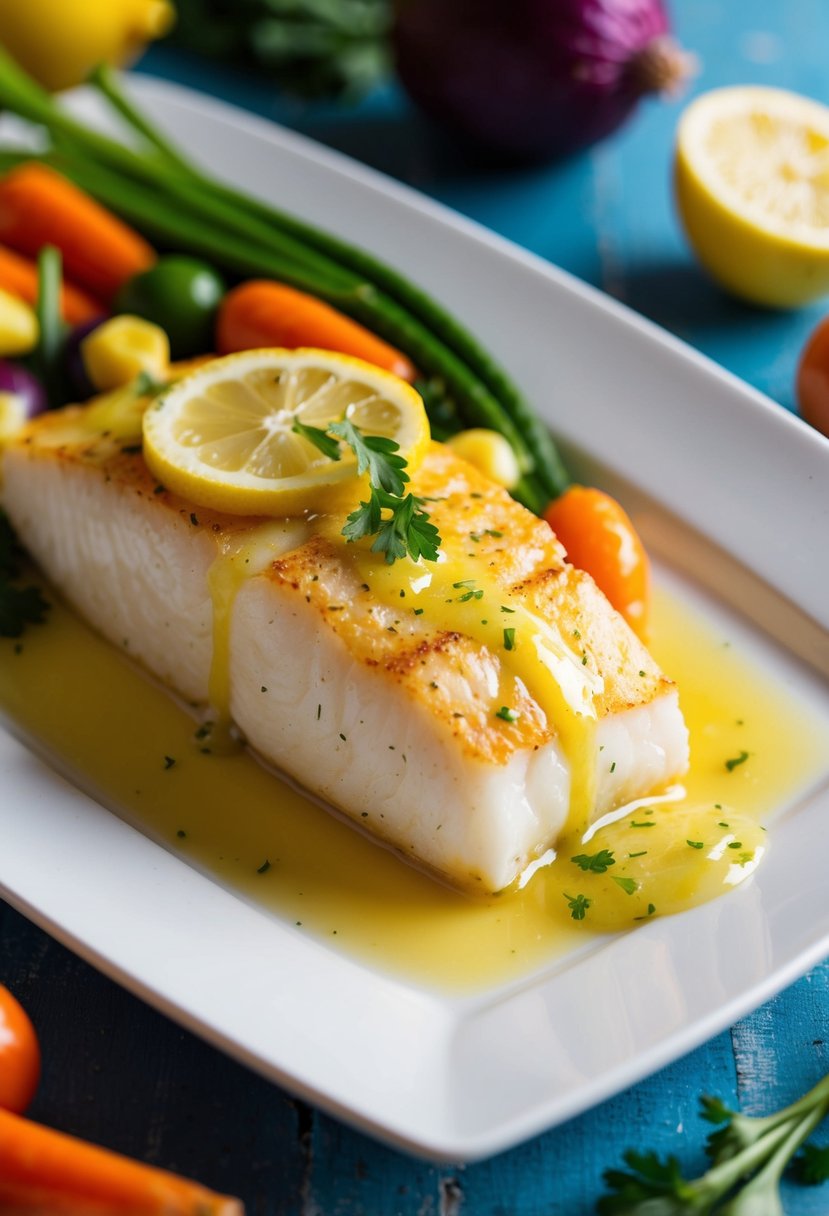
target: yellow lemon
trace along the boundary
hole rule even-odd
[[[339,459],[332,459],[294,425],[324,431],[333,423],[347,418],[363,433],[394,439],[411,472],[422,460],[431,438],[422,398],[406,382],[363,361],[329,351],[268,349],[249,351],[209,361],[164,392],[143,415],[144,454],[149,467],[165,486],[198,505],[239,515],[288,515],[323,506],[329,497],[357,475],[356,461],[349,447],[340,443]]]
[[[675,186],[679,211],[689,239],[704,267],[727,289],[751,302],[772,307],[800,306],[829,292],[829,107],[787,91],[763,87],[741,86],[710,91],[689,104],[680,121],[676,145]]]

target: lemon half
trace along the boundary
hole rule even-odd
[[[766,87],[742,86],[714,90],[693,101],[683,115],[678,130],[675,167],[675,187],[680,214],[690,241],[704,266],[725,288],[752,302],[773,307],[796,307],[829,292],[829,107],[790,92]]]
[[[323,430],[336,421],[347,418],[363,433],[388,437],[396,442],[411,471],[423,460],[431,434],[421,397],[404,381],[360,360],[328,351],[267,349],[243,352],[210,361],[172,386],[144,413],[144,457],[156,477],[168,488],[200,506],[240,515],[289,515],[321,507],[332,493],[356,475],[356,459],[344,444],[339,462],[325,455],[312,442],[292,429],[295,422]]]

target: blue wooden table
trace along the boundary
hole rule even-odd
[[[465,1212],[473,1216],[589,1216],[601,1189],[601,1173],[630,1145],[678,1152],[691,1169],[701,1165],[705,1127],[696,1116],[698,1094],[712,1091],[754,1113],[780,1105],[829,1071],[829,964],[817,969],[729,1031],[626,1093],[575,1120],[491,1161],[464,1168],[426,1165],[386,1149],[294,1100],[181,1030],[79,961],[16,913],[0,904],[0,980],[14,990],[32,1013],[43,1044],[45,1070],[33,1117],[241,1196],[256,1216],[448,1216]],[[787,314],[757,311],[725,298],[699,273],[682,241],[670,197],[669,164],[678,108],[652,103],[617,137],[564,165],[495,173],[465,163],[432,138],[397,91],[388,87],[351,112],[290,102],[269,92],[260,80],[212,67],[159,47],[146,56],[140,69],[197,87],[271,117],[388,171],[613,294],[668,328],[791,409],[797,353],[822,308]],[[829,102],[829,4],[815,0],[675,0],[676,20],[681,39],[700,56],[702,68],[692,91],[747,81],[793,88]],[[785,1210],[795,1216],[829,1212],[829,1192],[789,1185]]]

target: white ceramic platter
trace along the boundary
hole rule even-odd
[[[829,816],[829,771],[777,824],[770,858],[747,889],[675,919],[656,920],[513,985],[459,1000],[389,978],[296,933],[174,857],[63,780],[21,744],[0,731],[0,893],[72,949],[192,1030],[297,1094],[397,1146],[438,1159],[466,1161],[494,1153],[577,1113],[688,1050],[785,985],[829,951],[829,899],[821,850],[806,847]],[[464,319],[514,375],[577,459],[599,465],[606,484],[621,476],[653,544],[685,571],[680,589],[813,705],[817,714],[829,711],[829,444],[793,418],[658,329],[550,266],[399,185],[288,132],[176,87],[140,78],[132,83],[141,103],[191,154],[246,189],[362,244],[416,279]],[[98,111],[88,96],[77,102],[88,116]]]

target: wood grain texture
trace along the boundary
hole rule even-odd
[[[42,1041],[46,1065],[33,1116],[242,1197],[257,1216],[590,1216],[601,1188],[601,1173],[630,1146],[677,1152],[689,1168],[702,1167],[706,1126],[697,1116],[698,1096],[709,1091],[756,1114],[783,1104],[829,1070],[829,965],[824,965],[726,1033],[612,1101],[492,1161],[457,1169],[412,1161],[313,1111],[214,1051],[104,978],[9,909],[0,905],[0,980],[14,990],[32,1014]],[[678,107],[650,102],[624,131],[595,150],[563,164],[504,172],[469,160],[433,137],[393,88],[379,93],[354,112],[302,105],[275,96],[256,78],[210,67],[159,47],[146,58],[143,69],[195,86],[304,131],[399,177],[624,300],[792,409],[796,354],[824,306],[789,314],[756,310],[726,298],[697,268],[678,229],[671,202],[669,165]],[[703,63],[691,93],[724,84],[751,82],[791,87],[829,101],[829,7],[824,0],[675,0],[678,33]],[[786,1186],[788,1216],[816,1216],[829,1210],[827,1189]]]

